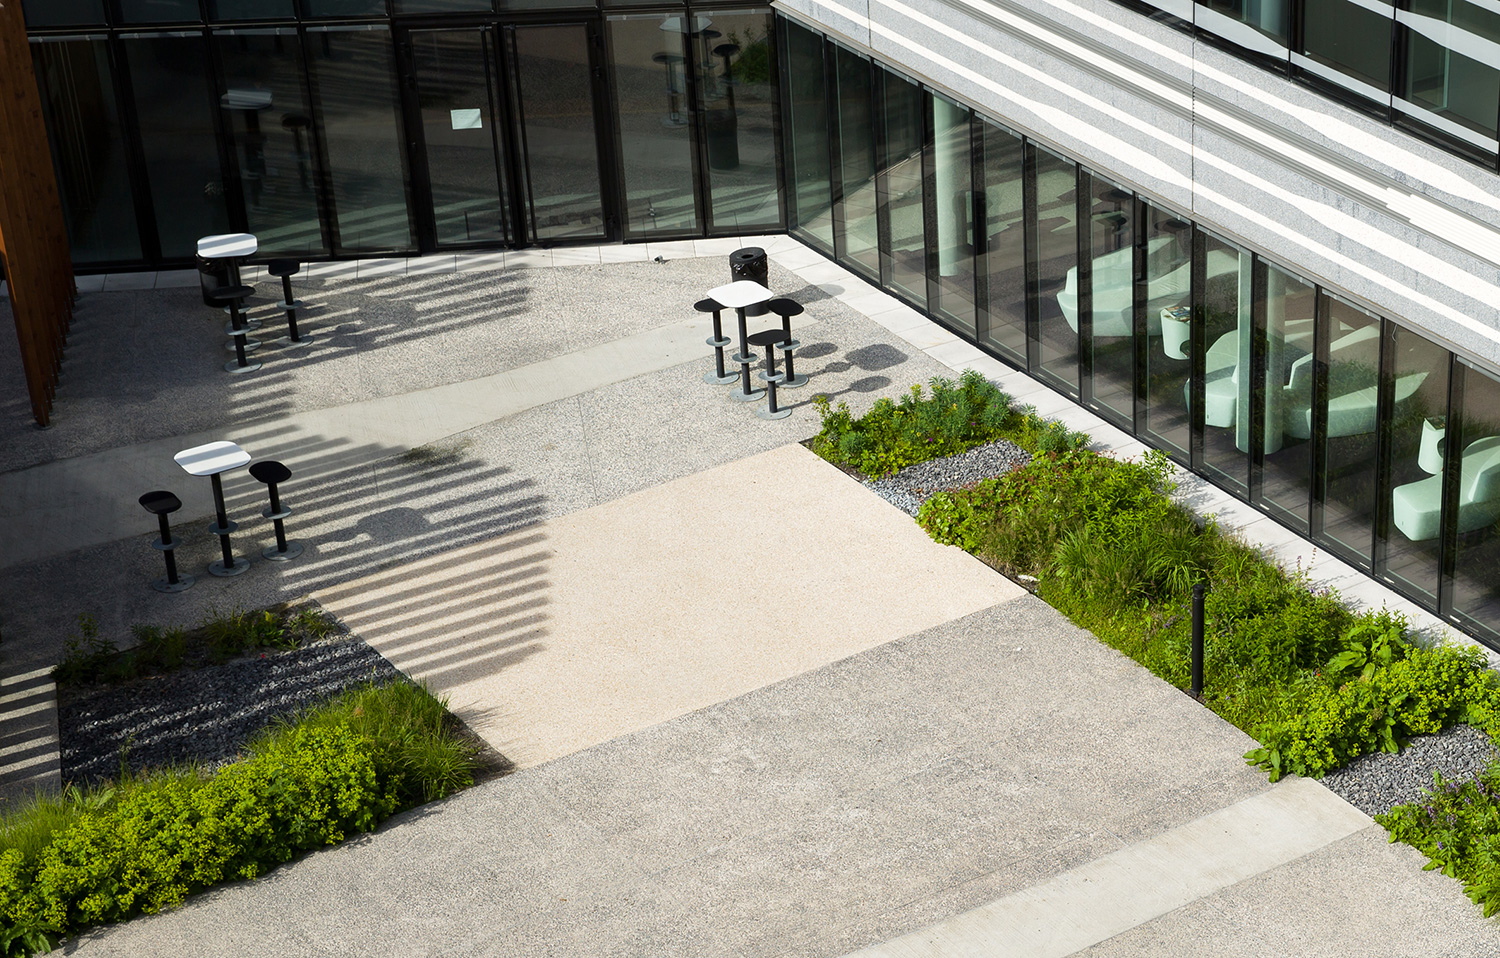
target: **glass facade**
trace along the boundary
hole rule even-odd
[[[1150,198],[831,40],[789,25],[797,53],[783,62],[787,90],[804,90],[798,151],[813,160],[797,171],[796,193],[813,198],[814,216],[796,221],[792,233],[835,254],[851,270],[869,274],[868,157],[873,155],[877,204],[873,227],[882,285],[949,328],[1108,418],[1260,510],[1482,638],[1500,643],[1500,383],[1422,335],[1352,304],[1286,264],[1271,261]],[[1450,457],[1445,435],[1450,428],[1462,436]]]
[[[770,9],[739,6],[605,13],[597,3],[547,0],[55,0],[25,5],[34,56],[76,263],[85,268],[188,266],[197,236],[230,230],[257,234],[262,254],[308,258],[426,252],[445,249],[741,234],[785,230],[780,43]],[[807,131],[824,149],[822,213],[831,214],[825,129]]]

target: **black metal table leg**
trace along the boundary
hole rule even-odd
[[[249,560],[235,557],[232,552],[230,534],[238,528],[237,524],[228,519],[220,475],[216,473],[210,476],[215,503],[217,524],[209,529],[210,533],[219,536],[223,558],[209,565],[210,574],[220,577],[227,577],[240,574],[249,568]]]

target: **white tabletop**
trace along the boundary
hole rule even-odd
[[[766,302],[774,296],[771,290],[754,281],[742,280],[709,291],[708,296],[727,308],[742,308]]]
[[[184,450],[174,455],[174,461],[182,467],[190,476],[210,476],[246,465],[251,461],[251,456],[233,441],[216,441]]]
[[[202,237],[197,241],[197,254],[209,259],[250,256],[257,252],[258,242],[254,235],[246,233],[237,234],[221,234]]]
[[[270,91],[251,89],[230,89],[221,98],[222,105],[230,109],[267,110],[271,108],[273,99]]]

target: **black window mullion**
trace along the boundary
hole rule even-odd
[[[1036,180],[1036,146],[1028,140],[1024,145],[1023,174],[1023,218],[1024,274],[1026,310],[1026,367],[1029,372],[1039,372],[1041,367],[1039,328],[1039,296],[1037,287],[1039,282],[1038,243],[1038,204]]]
[[[1207,234],[1195,225],[1192,232],[1191,286],[1193,321],[1191,328],[1191,352],[1189,461],[1191,469],[1201,472],[1205,469],[1205,428],[1207,324]]]
[[[1147,205],[1137,195],[1132,201],[1133,222],[1137,225],[1133,231],[1132,274],[1132,307],[1133,383],[1132,426],[1134,436],[1143,436],[1147,426],[1149,359],[1149,346],[1147,309],[1147,264],[1146,245],[1150,232],[1147,221]],[[1190,342],[1189,351],[1196,354],[1201,346]],[[1190,279],[1190,293],[1195,288]]]
[[[207,33],[204,42],[208,43],[209,93],[212,99],[210,110],[220,161],[222,182],[230,227],[234,232],[248,232],[248,215],[246,211],[243,184],[229,124],[225,120],[223,101],[228,89],[218,45],[212,33]]]
[[[1266,380],[1268,344],[1268,315],[1267,302],[1269,270],[1264,261],[1256,256],[1252,260],[1251,279],[1251,320],[1252,326],[1249,394],[1250,402],[1250,416],[1248,471],[1246,488],[1248,501],[1262,508],[1264,460],[1266,441]]]
[[[312,113],[313,121],[308,130],[316,165],[314,180],[317,185],[316,199],[324,245],[332,255],[338,255],[342,249],[336,206],[333,195],[331,165],[325,144],[323,111],[311,48],[311,33],[321,33],[326,39],[326,31],[311,31],[299,24],[296,29],[303,66],[304,95]]]
[[[840,50],[832,41],[824,38],[823,49],[825,128],[828,132],[827,141],[828,167],[829,172],[830,222],[834,261],[843,261],[847,254],[845,231],[844,189],[842,174],[842,138],[841,110],[842,92],[839,81]]]
[[[1451,617],[1452,611],[1458,540],[1459,510],[1465,425],[1463,421],[1463,396],[1466,367],[1450,352],[1449,357],[1449,383],[1445,441],[1440,537],[1440,573],[1438,582],[1436,611],[1443,617]]]
[[[876,188],[877,206],[877,243],[880,268],[880,284],[884,287],[892,287],[894,263],[893,263],[888,181],[889,151],[886,121],[886,107],[884,70],[872,62],[871,68],[873,72],[871,90],[875,137]]]
[[[693,192],[699,236],[707,236],[710,228],[711,206],[708,198],[707,137],[706,129],[707,119],[702,107],[704,101],[700,98],[700,71],[703,67],[698,61],[699,43],[691,32],[695,20],[690,15],[685,22],[687,29],[683,34],[685,83],[685,95],[688,101],[691,128]],[[617,161],[623,166],[624,160],[621,135],[613,140],[622,151]],[[613,87],[613,77],[606,73],[607,81]],[[609,99],[614,101],[613,90]]]
[[[1312,399],[1313,407],[1311,436],[1312,456],[1309,514],[1309,537],[1316,542],[1323,539],[1326,495],[1328,395],[1330,366],[1331,302],[1325,290],[1318,287],[1315,292],[1314,338],[1313,342],[1314,370]]]
[[[985,175],[984,134],[984,120],[975,112],[970,120],[971,194],[971,215],[973,227],[973,247],[975,336],[978,341],[983,342],[989,339],[989,270],[988,253],[987,184]]]
[[[1078,327],[1076,334],[1077,382],[1080,403],[1087,408],[1093,407],[1093,318],[1092,289],[1093,241],[1093,176],[1079,164],[1075,164],[1075,237],[1077,272],[1076,282]]]
[[[514,146],[515,172],[512,178],[520,211],[516,217],[517,227],[515,245],[524,247],[537,232],[535,221],[535,206],[529,164],[529,152],[526,133],[525,116],[517,64],[515,26],[507,25],[497,28],[497,46],[503,50],[502,68],[508,81],[501,87],[511,93],[506,102],[512,107],[510,131]]]
[[[397,28],[392,31],[396,55],[395,62],[405,144],[411,176],[410,184],[415,215],[418,251],[424,253],[435,251],[437,243],[435,215],[420,99],[419,79],[416,74],[414,42],[410,31]]]
[[[932,92],[924,88],[922,92],[923,102],[923,126],[921,156],[921,169],[922,197],[926,301],[928,314],[936,315],[941,301],[939,241],[937,226],[937,203],[935,173],[935,98]]]
[[[140,134],[140,125],[129,75],[127,61],[122,48],[123,40],[117,35],[108,39],[105,44],[110,64],[115,98],[118,106],[125,149],[126,163],[136,217],[138,237],[143,258],[153,266],[160,264],[162,256],[159,230],[156,223],[156,214]]]
[[[502,136],[502,129],[510,132],[509,115],[504,89],[503,74],[498,68],[502,51],[497,29],[491,26],[479,27],[481,39],[481,50],[486,76],[486,92],[490,107],[490,129],[493,148],[497,194],[501,198],[503,238],[508,245],[514,246],[519,225],[515,216],[520,194],[514,187],[514,158],[509,151],[512,135]]]

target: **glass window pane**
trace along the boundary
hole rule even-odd
[[[790,111],[791,185],[789,198],[793,207],[793,224],[826,247],[832,249],[831,186],[822,37],[790,21],[786,24],[786,78]]]
[[[31,28],[103,24],[105,20],[103,0],[21,0],[25,24]]]
[[[201,21],[202,15],[198,0],[119,0],[121,22],[130,23]]]
[[[1206,349],[1204,367],[1204,467],[1218,484],[1243,497],[1247,490],[1251,425],[1250,402],[1252,384],[1250,374],[1251,346],[1254,331],[1252,316],[1252,255],[1212,235],[1207,235],[1206,288],[1196,293],[1204,315]]]
[[[934,96],[935,140],[933,174],[938,252],[938,301],[935,309],[969,335],[976,335],[974,299],[974,246],[972,172],[972,153],[970,139],[970,111],[940,96]]]
[[[1205,312],[1202,306],[1191,306],[1192,227],[1172,213],[1147,204],[1141,232],[1145,250],[1144,294],[1148,341],[1146,352],[1147,401],[1145,428],[1153,442],[1187,457],[1190,440],[1190,393],[1193,364],[1191,358],[1196,329]]]
[[[386,15],[386,0],[302,0],[305,17],[349,17]]]
[[[208,8],[210,20],[293,19],[295,15],[293,0],[209,0]]]
[[[1416,333],[1397,328],[1393,343],[1395,367],[1394,413],[1389,424],[1392,525],[1385,540],[1385,576],[1432,603],[1436,597],[1440,565],[1440,548],[1442,473],[1447,452],[1446,423],[1450,353]]]
[[[604,228],[593,102],[593,82],[585,27],[573,26],[518,27],[515,31],[515,59],[521,110],[525,125],[524,145],[533,237],[540,240],[603,236]]]
[[[388,30],[319,30],[308,35],[318,93],[323,139],[341,250],[403,249],[414,245],[408,199],[391,38]]]
[[[1275,56],[1279,51],[1284,58],[1288,32],[1288,0],[1200,0],[1200,11],[1196,18],[1201,26],[1248,49]]]
[[[904,293],[922,308],[926,308],[926,264],[927,248],[923,199],[922,154],[927,96],[915,83],[882,69],[880,73],[886,136],[883,167],[877,190],[889,224],[890,247],[884,271],[886,284]]]
[[[478,11],[489,11],[493,9],[493,0],[395,0],[395,13],[416,13]]]
[[[327,253],[320,225],[315,187],[311,109],[306,100],[299,39],[292,30],[221,33],[214,36],[224,73],[225,91],[219,103],[233,143],[249,231],[257,236],[262,255]]]
[[[1321,333],[1328,350],[1320,364],[1325,370],[1327,401],[1323,489],[1323,536],[1368,569],[1373,541],[1378,468],[1377,411],[1380,354],[1380,319],[1323,292],[1320,314],[1327,326]],[[1284,427],[1288,437],[1310,438],[1314,431],[1313,409],[1304,409],[1311,398],[1310,385],[1294,369],[1288,381]]]
[[[1463,443],[1458,500],[1458,531],[1453,610],[1483,624],[1492,634],[1500,630],[1500,381],[1471,366],[1465,370],[1463,393]]]
[[[1062,300],[1071,274],[1076,285],[1077,261],[1077,164],[1040,147],[1035,147],[1036,241],[1038,328],[1041,373],[1076,396],[1078,387],[1076,313],[1071,325],[1063,311]]]
[[[133,37],[122,43],[130,75],[141,142],[163,256],[184,259],[195,254],[197,237],[230,231],[215,128],[206,44],[201,37]]]
[[[1390,89],[1390,62],[1392,21],[1390,12],[1380,13],[1348,0],[1303,0],[1303,54],[1312,60],[1378,91],[1388,93]]]
[[[617,107],[620,158],[626,206],[625,232],[628,238],[640,238],[659,232],[698,229],[694,189],[695,169],[687,70],[694,66],[713,65],[704,56],[710,43],[722,35],[707,16],[682,17],[653,14],[607,18],[611,75]],[[685,42],[693,43],[694,63],[687,61]]]
[[[1411,11],[1403,11],[1398,17],[1406,26],[1408,64],[1403,98],[1417,108],[1417,116],[1457,136],[1472,140],[1479,133],[1480,144],[1493,151],[1496,134],[1497,115],[1500,111],[1500,26],[1500,15],[1461,0],[1413,0]]]
[[[495,148],[495,125],[487,63],[489,54],[480,29],[443,31],[415,31],[410,35],[438,244],[498,243],[507,239],[500,175]]]
[[[1262,307],[1266,318],[1264,404],[1264,450],[1260,504],[1278,518],[1305,534],[1309,528],[1313,448],[1309,436],[1301,435],[1300,425],[1312,405],[1311,385],[1314,369],[1315,288],[1290,274],[1269,264],[1261,264],[1265,301]],[[1341,343],[1338,351],[1343,359],[1346,344]]]
[[[980,331],[979,340],[1024,365],[1026,353],[1026,332],[1025,251],[1023,205],[1024,144],[1019,135],[985,121],[983,127],[984,207],[985,213],[987,292],[986,324]]]
[[[841,47],[835,47],[838,84],[838,118],[843,197],[843,233],[837,247],[842,258],[850,267],[878,278],[880,265],[878,234],[875,143],[871,99],[871,65],[869,60]]]
[[[715,27],[724,35],[711,45],[712,62],[704,68],[699,90],[708,155],[712,231],[733,234],[781,228],[776,141],[776,113],[777,91],[771,35],[775,23],[769,11],[713,11]]]
[[[1134,194],[1098,176],[1090,176],[1090,215],[1092,339],[1085,344],[1091,355],[1093,406],[1113,414],[1115,420],[1129,425],[1133,420],[1134,360]],[[1067,284],[1057,299],[1070,326],[1078,325],[1077,270],[1069,270]]]
[[[73,258],[78,264],[141,259],[142,255],[125,149],[106,42],[98,39],[32,43],[34,62]]]

